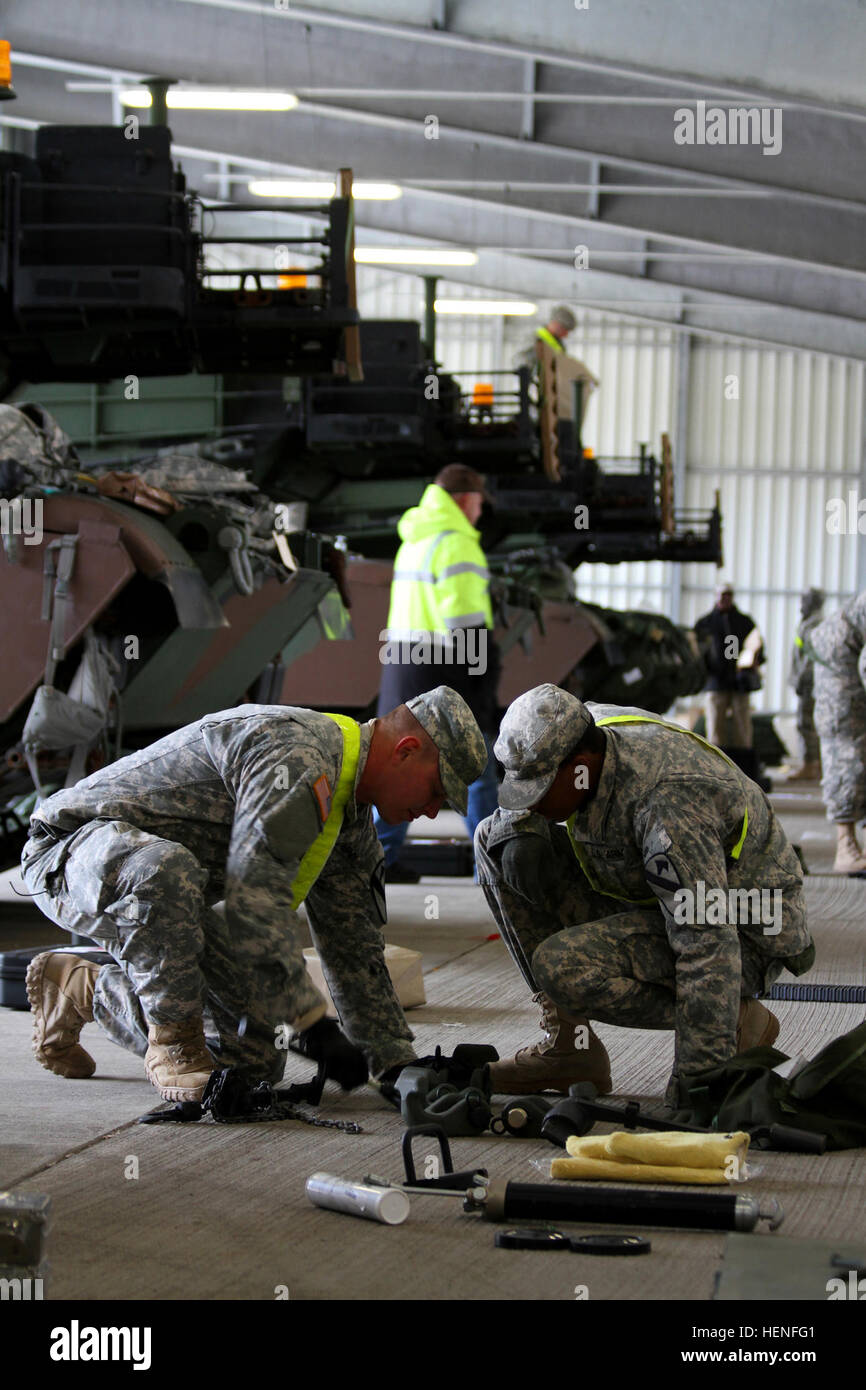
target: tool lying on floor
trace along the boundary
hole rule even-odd
[[[365,1180],[361,1183],[351,1182],[323,1172],[316,1172],[308,1178],[305,1185],[305,1192],[310,1201],[317,1206],[346,1213],[388,1225],[400,1225],[409,1215],[410,1206],[408,1197],[398,1189],[376,1187]]]
[[[490,1124],[490,1131],[498,1136],[506,1134],[522,1138],[542,1138],[542,1123],[555,1102],[538,1094],[515,1098],[508,1102]]]
[[[444,1056],[438,1047],[432,1056],[419,1059],[416,1065],[404,1066],[393,1083],[383,1083],[380,1088],[383,1097],[400,1106],[402,1117],[408,1126],[436,1123],[451,1136],[479,1134],[488,1128],[492,1115],[488,1063],[498,1060],[496,1049],[486,1045],[459,1044],[451,1056]]]
[[[464,1211],[480,1211],[484,1219],[497,1221],[521,1218],[651,1226],[669,1226],[703,1230],[754,1230],[760,1220],[767,1220],[771,1230],[776,1230],[784,1218],[781,1206],[775,1198],[764,1205],[752,1197],[729,1193],[632,1191],[622,1188],[565,1189],[554,1185],[529,1184],[496,1179],[485,1184],[482,1199],[473,1188],[464,1198]]]
[[[437,1190],[464,1191],[480,1185],[487,1176],[487,1169],[467,1170],[458,1173],[453,1170],[451,1154],[445,1130],[439,1124],[424,1124],[407,1128],[402,1137],[401,1148],[406,1179],[402,1187],[418,1191],[433,1191]],[[438,1140],[443,1173],[436,1177],[417,1179],[412,1146],[414,1139],[422,1136],[432,1136]]]
[[[588,1135],[597,1121],[611,1123],[620,1128],[631,1130],[640,1128],[658,1132],[673,1131],[702,1134],[714,1132],[695,1125],[677,1123],[643,1114],[638,1102],[627,1102],[624,1106],[596,1100],[597,1092],[593,1083],[585,1082],[570,1087],[569,1098],[552,1105],[541,1123],[540,1135],[559,1148],[565,1148],[567,1137]],[[746,1124],[739,1127],[749,1133],[755,1146],[762,1149],[820,1154],[826,1150],[826,1139],[822,1135],[782,1125],[758,1126],[751,1128]]]
[[[479,1087],[469,1087],[459,1090],[454,1086],[440,1081],[438,1072],[418,1067],[405,1067],[395,1084],[401,1103],[401,1115],[410,1128],[430,1122],[438,1123],[450,1136],[479,1134],[488,1128],[492,1114],[488,1099]]]
[[[449,1170],[439,1179],[419,1183],[411,1159],[411,1139],[402,1143],[408,1181],[404,1185],[370,1174],[363,1179],[365,1184],[430,1195],[461,1197],[465,1213],[480,1213],[485,1220],[504,1221],[526,1218],[535,1221],[573,1221],[635,1226],[668,1226],[691,1229],[753,1231],[761,1220],[766,1220],[773,1231],[781,1225],[784,1214],[776,1198],[759,1201],[751,1196],[729,1193],[654,1191],[604,1187],[570,1188],[552,1184],[531,1184],[488,1178],[482,1169],[470,1174],[450,1172],[450,1152],[444,1132],[436,1134],[436,1125],[424,1129],[439,1139],[442,1160]],[[442,1185],[446,1179],[452,1184],[447,1188]],[[460,1186],[471,1178],[471,1186]]]

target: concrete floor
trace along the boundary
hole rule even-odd
[[[651,1231],[652,1256],[628,1261],[571,1255],[565,1264],[542,1254],[494,1249],[492,1227],[445,1198],[415,1197],[407,1224],[393,1229],[314,1208],[304,1196],[304,1179],[317,1169],[356,1179],[371,1171],[399,1178],[402,1123],[371,1090],[347,1096],[329,1087],[321,1114],[360,1121],[364,1133],[355,1135],[297,1124],[137,1126],[136,1119],[159,1103],[136,1058],[119,1050],[91,1026],[83,1036],[97,1063],[96,1077],[84,1082],[65,1081],[39,1068],[29,1051],[30,1014],[0,1008],[2,1143],[0,1147],[0,1184],[17,1191],[48,1193],[52,1199],[49,1299],[271,1300],[282,1286],[292,1300],[573,1300],[580,1285],[592,1300],[664,1301],[711,1300],[721,1275],[721,1298],[825,1298],[827,1245],[866,1260],[866,1168],[861,1150],[816,1157],[755,1153],[746,1191],[760,1198],[777,1196],[787,1211],[783,1228],[771,1235],[764,1226],[744,1243],[721,1232]],[[423,951],[428,1004],[409,1015],[419,1053],[465,1041],[492,1042],[503,1056],[537,1037],[537,1015],[495,931],[481,894],[464,880],[428,880],[417,886],[389,888],[389,941]],[[790,837],[802,846],[815,873],[807,888],[819,955],[810,979],[866,983],[866,936],[861,932],[866,883],[825,876],[832,861],[832,842],[815,786],[776,797]],[[599,1027],[611,1054],[616,1091],[651,1104],[661,1097],[672,1058],[672,1035]],[[492,1174],[526,1182],[545,1182],[553,1150],[546,1143],[488,1136],[453,1140],[456,1167],[486,1166]],[[774,1006],[782,1023],[779,1047],[809,1055],[863,1019],[864,1007],[785,1002]],[[50,942],[59,936],[6,887],[0,915],[1,946]],[[310,1066],[290,1055],[286,1079],[307,1079]],[[435,829],[442,834],[458,830],[457,818],[441,817]],[[438,898],[438,920],[425,918],[431,892]]]

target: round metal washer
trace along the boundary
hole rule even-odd
[[[560,1231],[547,1228],[522,1228],[496,1232],[494,1246],[509,1249],[560,1250],[568,1250],[572,1247],[569,1238]]]
[[[615,1234],[587,1234],[573,1237],[569,1240],[571,1248],[574,1252],[597,1255],[631,1256],[651,1253],[651,1240],[635,1235]]]

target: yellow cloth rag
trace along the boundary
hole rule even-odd
[[[696,1168],[642,1164],[613,1160],[569,1157],[554,1159],[551,1165],[551,1177],[556,1178],[587,1179],[649,1183],[725,1184],[727,1180],[723,1169]]]
[[[732,1178],[738,1178],[748,1150],[749,1136],[743,1132],[703,1135],[671,1131],[645,1134],[618,1132],[605,1136],[569,1137],[566,1142],[568,1158],[553,1159],[550,1175],[555,1178],[603,1179],[626,1181],[707,1184],[722,1184]]]
[[[721,1134],[694,1134],[673,1131],[651,1133],[615,1132],[607,1136],[605,1156],[645,1163],[702,1168],[723,1168],[730,1157],[736,1157],[741,1164],[745,1162],[750,1136],[744,1132]]]

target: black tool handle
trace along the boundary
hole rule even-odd
[[[454,1170],[447,1137],[443,1128],[433,1123],[408,1127],[404,1132],[401,1146],[407,1185],[416,1185],[417,1181],[412,1145],[415,1138],[421,1136],[431,1136],[437,1139],[440,1149],[444,1174],[451,1174]]]
[[[823,1154],[827,1147],[827,1135],[820,1133],[802,1130],[791,1126],[779,1124],[773,1124],[769,1126],[761,1126],[751,1130],[752,1142],[756,1148],[785,1152],[796,1152],[818,1154]]]
[[[501,1219],[566,1220],[647,1226],[670,1226],[709,1230],[731,1230],[739,1228],[734,1217],[738,1196],[730,1193],[713,1193],[634,1191],[618,1188],[566,1189],[554,1186],[508,1182],[505,1187]],[[498,1219],[488,1198],[491,1219]]]

